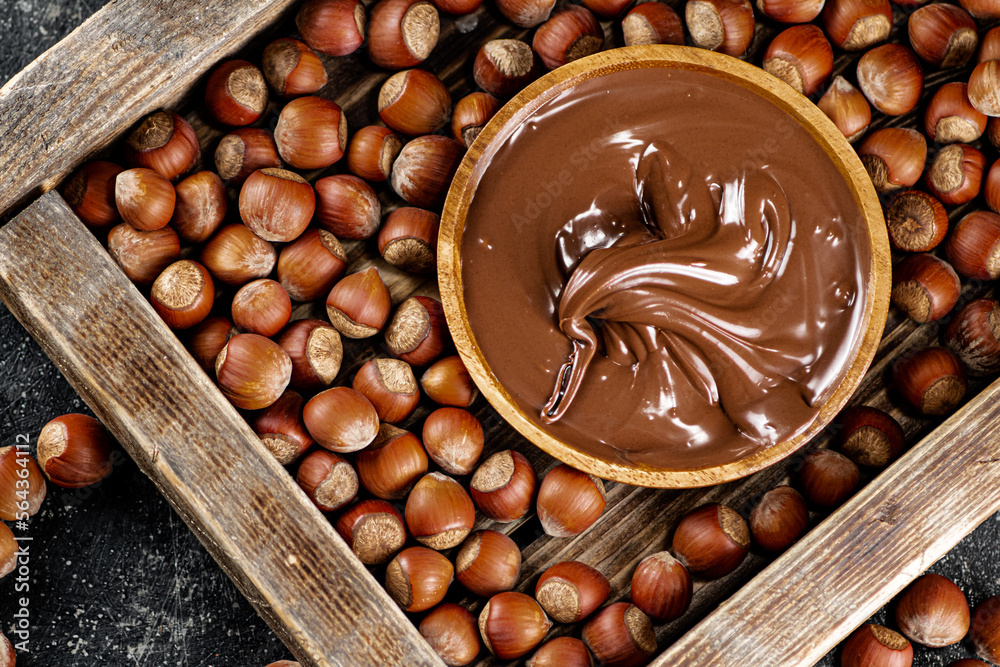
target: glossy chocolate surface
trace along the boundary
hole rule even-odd
[[[601,458],[672,469],[689,469],[731,462],[798,433],[811,423],[851,362],[861,333],[870,256],[865,223],[845,180],[811,135],[775,105],[735,82],[701,72],[660,68],[618,71],[584,81],[543,104],[478,163],[480,179],[467,216],[462,246],[465,303],[471,327],[491,371],[529,417],[558,439]]]

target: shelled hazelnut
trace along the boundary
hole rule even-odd
[[[436,550],[444,550],[459,545],[471,532],[475,519],[475,507],[464,487],[452,478],[437,472],[433,472],[426,475],[417,482],[406,499],[405,516],[407,527],[415,539],[422,544]]]
[[[344,510],[335,523],[335,528],[361,562],[369,565],[385,563],[401,550],[405,544],[407,535],[402,515],[389,503],[383,500],[372,499],[360,501]]]
[[[228,203],[224,184],[218,175],[210,171],[201,171],[184,178],[175,187],[175,207],[170,223],[180,238],[189,243],[200,243],[205,241],[218,230],[226,216]]]
[[[209,114],[216,122],[229,126],[244,126],[252,124],[260,118],[266,107],[268,99],[267,86],[263,73],[253,64],[244,60],[229,60],[217,65],[207,79],[204,99],[205,107]]]
[[[977,606],[972,616],[969,636],[976,654],[985,660],[995,663],[1000,663],[1000,596],[994,596],[984,601]]]
[[[286,163],[297,169],[319,169],[327,167],[339,161],[347,147],[348,132],[346,120],[338,104],[324,98],[313,96],[306,96],[292,100],[281,110],[274,132],[274,140],[279,154]]]
[[[115,199],[118,210],[123,220],[135,228],[146,231],[156,230],[164,227],[169,223],[174,211],[176,198],[174,186],[165,178],[156,171],[146,168],[132,168],[119,173],[115,181]]]
[[[537,514],[545,533],[554,537],[569,537],[581,534],[594,525],[604,511],[606,504],[606,495],[603,480],[575,469],[565,464],[560,464],[547,473],[539,486],[536,508]]]
[[[419,439],[412,433],[388,424],[382,424],[374,441],[357,455],[355,462],[358,476],[363,487],[374,496],[386,500],[396,500],[404,498],[417,481],[427,473],[429,461],[426,453]]]
[[[437,404],[445,406],[468,408],[479,394],[464,364],[458,355],[452,355],[438,360],[426,370],[420,380],[421,387],[426,395]]]
[[[402,69],[416,66],[425,60],[437,44],[440,30],[439,16],[436,8],[429,2],[422,0],[380,0],[371,9],[368,31],[367,51],[369,58],[375,65],[388,69]]]
[[[125,153],[127,164],[131,167],[144,167],[154,170],[167,179],[172,181],[193,169],[200,158],[200,147],[195,131],[189,123],[176,113],[160,110],[146,117],[128,136],[125,143]]]
[[[215,315],[207,318],[190,330],[185,344],[194,359],[210,377],[214,377],[214,366],[218,355],[231,337],[237,333],[231,320],[225,316]]]
[[[378,249],[383,258],[390,264],[411,273],[428,273],[436,267],[436,251],[440,222],[440,218],[436,213],[415,207],[401,207],[394,210],[386,217],[378,235]]]
[[[301,395],[292,390],[286,390],[277,401],[253,416],[249,423],[263,444],[280,464],[289,465],[299,459],[314,442],[308,432],[302,419],[302,414],[305,401]]]
[[[864,54],[857,63],[857,77],[860,88],[868,100],[876,109],[889,116],[898,116],[908,113],[916,108],[922,94],[924,78],[920,64],[912,50],[899,44],[887,44],[873,48]]]
[[[445,125],[451,110],[451,98],[448,89],[434,74],[422,69],[411,69],[395,73],[384,82],[379,92],[377,103],[379,117],[389,127],[403,134],[417,136],[433,133]]]
[[[308,453],[299,464],[296,476],[297,483],[320,510],[326,512],[335,511],[345,506],[355,498],[359,489],[359,482],[357,474],[349,462],[334,453],[320,449]]]
[[[879,625],[867,624],[857,629],[848,639],[842,649],[841,666],[846,667],[867,667],[873,665],[884,665],[888,667],[911,667],[913,660],[913,648],[903,636],[894,631]]]
[[[823,20],[827,35],[833,44],[847,51],[859,51],[870,47],[888,38],[893,25],[892,7],[888,0],[826,0],[823,12]]]
[[[290,320],[292,309],[291,301],[288,294],[279,282],[269,279],[257,279],[246,284],[237,291],[233,298],[231,314],[234,323],[241,331],[259,334],[270,338],[278,334]]]
[[[934,3],[918,9],[908,17],[907,26],[910,43],[919,56],[934,67],[948,68],[965,66],[976,52],[979,41],[976,23],[967,11],[955,5],[940,3]]]
[[[818,449],[807,454],[802,461],[797,476],[798,485],[804,498],[811,504],[823,510],[832,510],[847,500],[856,490],[860,481],[860,470],[852,460],[840,453],[829,449]]]
[[[838,418],[840,429],[837,438],[838,448],[858,465],[876,468],[885,467],[900,455],[905,445],[905,438],[903,430],[899,423],[888,413],[870,406],[852,406],[842,411]]]
[[[675,558],[693,574],[709,579],[720,578],[733,571],[742,563],[750,548],[750,532],[745,520],[734,510],[721,504],[711,503],[697,508],[683,517],[675,530],[672,542],[672,550]]]
[[[109,475],[112,470],[111,452],[112,444],[110,436],[102,424],[91,416],[80,414],[66,414],[49,421],[40,431],[37,442],[38,464],[49,481],[63,488],[81,488],[97,483]]]
[[[550,618],[560,623],[574,623],[588,617],[604,603],[610,592],[610,583],[605,575],[587,564],[577,561],[563,561],[548,567],[539,578],[535,588],[535,598]]]
[[[965,595],[957,585],[948,578],[932,573],[923,575],[910,584],[898,599],[895,614],[896,621],[903,635],[912,641],[930,647],[942,647],[959,642],[964,638],[970,627],[970,610]]]
[[[200,256],[200,261],[219,282],[229,285],[241,285],[254,279],[268,276],[273,268],[277,259],[277,254],[272,244],[260,238],[243,224],[232,224],[223,227],[203,247]]]
[[[984,211],[974,211],[961,219],[954,227],[945,244],[945,252],[948,260],[959,274],[968,278],[985,281],[1000,278],[1000,215]]]
[[[291,363],[287,355],[276,343],[267,338],[254,334],[245,333],[233,336],[219,354],[215,366],[218,383],[223,395],[238,408],[250,410],[263,409],[277,401],[288,385],[291,374]],[[315,433],[310,432],[317,441]]]
[[[478,51],[473,64],[473,74],[476,85],[488,93],[499,98],[509,97],[520,91],[537,77],[540,68],[537,56],[530,46],[526,42],[515,39],[495,39],[487,42]],[[550,10],[554,3],[549,3]]]
[[[519,548],[510,537],[499,532],[491,530],[483,530],[472,533],[461,546],[455,558],[455,570],[458,581],[473,594],[483,597],[489,597],[501,592],[512,590],[520,577],[521,569],[521,553]]]
[[[552,623],[535,600],[529,596],[522,593],[510,591],[500,593],[492,597],[483,608],[478,619],[478,624],[483,641],[488,650],[499,658],[505,660],[511,660],[524,656],[538,646],[551,627]]]
[[[340,241],[331,233],[323,229],[307,229],[302,235],[282,249],[277,261],[277,272],[278,280],[291,299],[300,302],[306,302],[324,298],[343,275],[347,267],[347,257]]]
[[[360,240],[369,238],[374,235],[379,226],[381,211],[379,200],[371,186],[361,179],[353,175],[339,174],[316,180],[315,187],[317,202],[315,221],[317,225],[342,239]]]
[[[954,307],[960,295],[961,283],[957,273],[947,262],[930,253],[919,253],[908,257],[893,268],[893,283],[891,295],[892,302],[916,322],[923,323],[938,320],[947,315]]]
[[[906,401],[926,415],[937,416],[949,414],[964,398],[967,386],[964,368],[954,353],[942,347],[930,347],[901,358],[897,361],[893,369],[893,378],[895,384]]]
[[[385,344],[389,353],[415,366],[425,366],[436,360],[442,353],[450,340],[442,306],[439,300],[423,296],[414,296],[409,298],[398,307],[385,331]]]
[[[783,552],[795,543],[807,531],[809,521],[808,512],[804,498],[794,489],[788,486],[778,486],[764,494],[750,515],[749,526],[754,543],[766,551],[773,553]]]
[[[859,139],[864,135],[871,123],[871,109],[867,100],[859,90],[838,74],[816,105],[830,118],[845,137],[852,143]]]
[[[583,641],[576,638],[563,636],[552,639],[542,645],[526,663],[526,667],[593,667],[592,656]]]
[[[943,147],[936,155],[925,176],[927,189],[945,205],[957,206],[968,202],[975,198],[980,192],[985,166],[985,157],[982,152],[972,146],[961,142]]]
[[[171,329],[177,330],[190,328],[202,322],[209,314],[214,303],[215,293],[214,284],[207,268],[192,260],[179,260],[166,267],[154,281],[151,288],[150,300],[155,311]]]
[[[822,11],[826,0],[756,0],[756,6],[759,11],[773,20],[784,23],[808,23],[817,18]]]
[[[482,426],[477,418],[466,410],[460,408],[444,407],[433,411],[425,420],[422,433],[423,442],[429,457],[445,472],[452,475],[466,475],[472,473],[484,448],[485,440]],[[473,501],[477,492],[472,489]]]
[[[920,178],[923,172],[927,156],[927,144],[922,134],[912,129],[892,127],[879,129],[871,133],[858,145],[857,152],[877,191],[881,193],[891,192],[900,188],[913,186]]]
[[[480,640],[475,616],[463,607],[453,603],[443,603],[429,612],[419,624],[418,631],[448,667],[463,667],[471,663],[480,652]]]
[[[347,166],[351,173],[369,182],[376,183],[384,181],[390,177],[392,165],[402,148],[403,144],[402,140],[398,135],[388,128],[377,126],[365,126],[356,132],[350,142],[347,154]]]
[[[454,567],[448,559],[436,551],[420,546],[412,546],[398,553],[387,566],[385,584],[386,590],[403,610],[409,612],[419,612],[428,610],[442,601],[454,577]]]
[[[886,222],[890,240],[895,248],[909,252],[927,252],[938,246],[944,239],[947,233],[949,224],[948,214],[939,200],[931,195],[920,191],[913,190],[900,193],[893,198],[886,212]]]
[[[379,431],[378,416],[374,408],[368,400],[349,387],[333,387],[317,394],[306,403],[303,413],[304,422],[311,436],[324,448],[340,453],[348,453],[363,449],[374,441]]]
[[[460,99],[456,104],[452,116],[451,129],[453,137],[464,144],[468,148],[475,140],[488,122],[500,108],[501,104],[497,98],[487,93],[479,92],[473,92]]]
[[[60,189],[63,197],[74,213],[89,227],[97,229],[106,228],[116,223],[121,219],[115,200],[115,185],[117,177],[124,169],[118,165],[107,161],[90,161],[78,168],[65,182]]]
[[[663,44],[684,45],[684,32],[681,20],[676,11],[668,5],[660,2],[646,2],[635,5],[628,13],[622,21],[622,32],[626,46],[653,44]]]
[[[351,54],[361,46],[365,38],[366,18],[364,5],[359,0],[306,0],[299,9],[295,20],[297,29],[305,42],[315,50],[333,56],[342,56]]]
[[[35,515],[39,510],[46,496],[47,488],[42,471],[35,459],[25,450],[19,449],[15,446],[0,447],[0,520],[13,521]]]
[[[747,0],[690,0],[685,6],[685,21],[692,40],[696,46],[737,57],[742,56],[748,49],[755,33],[755,23],[752,4]]]
[[[253,172],[242,185],[239,196],[239,209],[241,218],[248,228],[263,240],[275,242],[289,242],[298,238],[307,227],[316,209],[316,194],[310,184],[296,173],[282,169],[269,168]]]
[[[553,69],[601,50],[604,42],[604,32],[593,13],[582,5],[565,5],[558,9],[536,30],[532,43],[532,47],[546,67]]]
[[[262,67],[264,75],[272,89],[280,96],[289,97],[314,94],[327,84],[328,77],[322,62],[313,49],[300,40],[285,37],[275,40],[266,46],[262,55]],[[358,2],[355,6],[355,11],[360,11],[363,26],[363,8]],[[334,0],[333,5],[352,4]]]
[[[503,450],[490,456],[477,468],[470,483],[470,493],[476,505],[482,513],[495,521],[505,523],[517,520],[525,516],[530,509],[537,487],[537,477],[531,464],[523,454],[514,450]]]
[[[968,94],[971,104],[979,111],[989,116],[1000,116],[1000,60],[989,60],[977,65],[970,76],[968,84]]]
[[[127,223],[122,223],[112,228],[108,235],[107,244],[108,252],[129,279],[137,285],[150,285],[167,266],[180,259],[181,253],[180,240],[176,232],[169,226],[149,231],[140,230]]]
[[[977,140],[986,130],[988,118],[973,107],[968,99],[967,84],[960,82],[952,82],[944,85],[936,91],[928,105],[925,114],[925,129],[930,139],[942,144],[957,143],[955,142],[969,143]],[[932,7],[945,6],[949,5],[932,5]]]
[[[344,337],[355,339],[365,338],[376,335],[385,325],[389,317],[391,305],[391,299],[387,288],[376,268],[371,267],[364,271],[348,275],[340,280],[331,290],[326,299],[327,314],[331,323]]]
[[[403,147],[393,164],[390,181],[393,190],[405,201],[414,206],[430,209],[439,209],[443,203],[452,179],[465,152],[464,146],[451,138],[438,135],[426,135],[412,140]]]
[[[817,92],[830,76],[833,68],[833,50],[819,26],[808,24],[790,27],[781,32],[772,40],[765,53],[763,63],[763,70],[784,81],[797,91],[809,97]]]
[[[555,0],[496,0],[496,6],[509,21],[522,28],[533,28],[548,19],[556,3]]]
[[[977,299],[964,306],[950,322],[944,336],[945,346],[956,355],[972,376],[988,376],[1000,372],[1000,302],[993,299]]]
[[[282,332],[277,341],[289,357],[292,363],[291,387],[298,390],[309,391],[324,389],[332,384],[340,370],[343,359],[343,348],[339,332],[325,321],[317,319],[304,319],[293,322]]]
[[[626,602],[618,602],[605,607],[583,626],[582,641],[594,656],[598,664],[622,667],[644,665],[656,651],[657,645],[655,633],[648,617],[635,606]]]
[[[216,170],[222,179],[234,185],[240,185],[255,171],[268,168],[281,168],[282,164],[271,132],[264,128],[238,128],[224,136],[220,141],[214,154]]]

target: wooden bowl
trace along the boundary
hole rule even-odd
[[[484,129],[461,162],[445,204],[441,222],[438,251],[439,284],[447,320],[458,351],[477,385],[496,410],[521,434],[555,458],[601,478],[649,487],[686,488],[717,484],[743,477],[785,458],[805,444],[835,417],[857,388],[876,351],[886,320],[890,290],[890,251],[881,207],[871,181],[853,149],[832,122],[810,101],[760,69],[743,61],[709,51],[675,46],[637,46],[610,50],[573,62],[543,76],[506,104]],[[700,71],[734,82],[757,93],[799,123],[822,147],[844,179],[859,208],[867,227],[870,257],[864,313],[859,332],[839,384],[821,406],[815,419],[795,435],[735,461],[694,469],[656,468],[615,459],[595,457],[548,433],[525,414],[495,376],[480,349],[466,311],[462,272],[462,240],[468,209],[483,171],[476,166],[484,154],[492,155],[491,142],[502,143],[520,123],[561,92],[585,80],[626,69],[663,67]]]

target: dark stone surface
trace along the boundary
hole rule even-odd
[[[111,477],[94,489],[67,491],[52,486],[42,510],[19,535],[31,536],[27,593],[15,591],[17,574],[0,581],[0,628],[11,637],[20,597],[27,597],[30,623],[29,653],[18,654],[19,667],[122,666],[261,667],[271,661],[291,657],[135,464],[122,453]],[[0,446],[14,445],[22,433],[33,443],[41,427],[51,418],[69,412],[89,410],[9,312],[0,307]],[[0,0],[0,86],[102,5],[100,0]],[[1000,593],[1000,518],[997,514],[930,569],[952,578],[964,589],[973,604]],[[966,643],[943,650],[917,650],[916,666],[945,666],[955,659],[972,656]],[[818,664],[829,667],[839,663],[834,653]],[[884,610],[875,615],[876,621],[886,619]]]

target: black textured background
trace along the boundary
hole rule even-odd
[[[102,665],[129,667],[261,667],[274,660],[291,657],[134,463],[122,453],[113,474],[97,488],[69,491],[52,487],[40,513],[32,519],[26,533],[31,536],[29,592],[15,592],[14,575],[0,581],[0,627],[10,636],[19,597],[27,595],[30,624],[29,653],[18,655],[18,667],[60,667]],[[33,442],[46,421],[65,412],[90,412],[10,313],[0,305],[0,446],[13,445],[21,433]],[[104,4],[101,0],[0,0],[0,86]],[[1000,513],[990,519],[930,569],[955,579],[974,604],[1000,592]],[[972,654],[966,643],[943,650],[917,650],[915,665],[938,667]],[[833,653],[818,664],[831,667],[839,662]],[[884,609],[875,619],[884,619]]]

